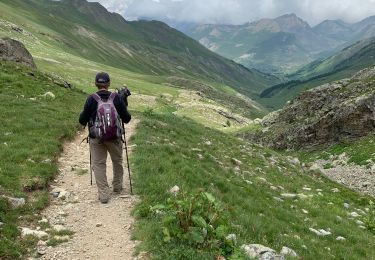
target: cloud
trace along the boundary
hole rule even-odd
[[[313,25],[326,19],[341,19],[348,22],[353,22],[358,21],[368,16],[375,15],[375,0],[274,0],[171,0],[94,0],[100,2],[111,11],[121,13],[125,18],[130,19],[144,18],[144,17],[162,20],[170,19],[180,22],[210,23],[233,24],[240,24],[266,17],[271,18],[288,13],[295,13]]]

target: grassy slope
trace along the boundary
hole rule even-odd
[[[77,115],[85,99],[85,95],[77,91],[65,89],[52,83],[46,76],[34,71],[35,76],[30,75],[28,69],[10,64],[0,63],[0,101],[1,105],[0,112],[3,118],[0,128],[0,194],[6,194],[21,197],[26,197],[28,202],[27,206],[13,212],[4,200],[0,200],[0,221],[6,223],[0,230],[0,259],[16,259],[20,253],[27,253],[26,245],[36,241],[18,240],[19,233],[17,226],[20,221],[19,217],[23,216],[21,222],[33,221],[34,215],[48,203],[48,196],[46,190],[49,182],[57,172],[56,157],[61,151],[63,140],[74,136],[77,125]],[[56,99],[48,99],[40,96],[49,91],[56,95]],[[35,102],[29,98],[36,98]]]
[[[270,109],[280,109],[287,101],[292,99],[297,96],[300,92],[337,80],[350,77],[351,76],[360,70],[375,64],[375,39],[368,39],[346,48],[337,54],[330,57],[320,62],[314,62],[292,75],[291,78],[295,77],[297,80],[274,86],[264,91],[261,95],[261,99],[257,100],[261,104]]]
[[[347,74],[354,70],[360,70],[357,68],[363,68],[368,67],[374,64],[375,42],[375,38],[370,38],[358,42],[350,46],[345,48],[336,54],[321,61],[311,63],[300,70],[298,70],[295,74],[291,75],[294,78],[303,78],[308,79],[319,75],[326,74],[334,72],[341,70],[348,70]]]
[[[140,250],[149,251],[155,259],[212,259],[220,253],[212,250],[196,250],[175,240],[170,243],[164,243],[161,227],[161,220],[149,211],[150,206],[166,202],[168,191],[172,186],[177,185],[187,192],[202,189],[211,192],[229,208],[230,220],[233,225],[231,232],[237,234],[240,243],[260,243],[278,250],[283,246],[289,246],[305,259],[372,259],[375,255],[373,245],[375,241],[374,233],[359,229],[353,220],[348,220],[348,211],[343,206],[344,201],[351,204],[351,209],[358,208],[364,209],[369,200],[321,177],[302,173],[298,167],[293,167],[285,158],[274,152],[257,147],[217,131],[205,128],[191,121],[166,114],[162,115],[147,115],[143,117],[133,141],[137,146],[133,155],[132,162],[136,175],[136,192],[142,196],[142,202],[134,213],[138,216],[136,239],[145,241]],[[288,200],[280,203],[272,197],[280,197],[280,193],[302,193],[314,196],[308,199]],[[307,229],[311,228],[331,228],[333,235],[326,237],[318,237]],[[239,159],[243,162],[240,173],[235,175],[232,157]],[[336,236],[343,236],[348,239],[343,242],[335,241]],[[334,193],[330,190],[336,187],[340,188],[340,193]],[[277,161],[276,166],[270,163],[272,157]],[[312,191],[303,191],[303,186],[310,187]],[[205,145],[205,141],[212,141],[212,146]],[[344,221],[338,221],[336,216],[341,216]],[[318,195],[317,189],[322,189],[322,195]],[[308,214],[303,214],[302,209],[308,210]],[[202,154],[203,158],[199,159],[198,153]],[[249,185],[246,180],[254,183]]]

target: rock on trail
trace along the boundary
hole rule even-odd
[[[125,172],[124,181],[124,185],[125,191],[120,195],[113,194],[109,204],[102,204],[98,201],[95,180],[93,186],[90,185],[90,178],[89,171],[85,171],[89,166],[89,145],[85,142],[81,144],[82,139],[86,136],[86,132],[80,132],[76,138],[71,142],[65,144],[63,152],[59,160],[59,175],[56,180],[55,191],[64,192],[65,196],[55,196],[51,193],[51,204],[43,213],[43,218],[48,220],[52,227],[57,225],[61,230],[66,229],[74,232],[71,238],[68,242],[62,243],[55,247],[49,247],[44,251],[40,259],[133,259],[133,254],[136,241],[131,240],[131,233],[133,226],[134,220],[131,216],[131,212],[138,199],[134,196],[126,196],[129,192],[129,183],[124,150],[124,168]],[[133,121],[127,126],[127,139],[133,134],[137,122]],[[108,183],[112,183],[112,166],[108,155],[107,168]]]

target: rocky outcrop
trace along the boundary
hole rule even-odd
[[[274,113],[269,116],[264,118],[262,122],[264,128],[256,134],[248,134],[247,137],[264,145],[282,149],[295,149],[309,147],[319,145],[325,145],[339,142],[346,139],[353,139],[365,136],[370,132],[375,130],[375,67],[373,67],[359,72],[351,78],[323,85],[317,88],[302,93],[295,100],[291,102],[283,109]]]
[[[36,69],[36,65],[35,64],[32,56],[26,48],[21,42],[8,38],[0,38],[0,61],[2,60],[16,62],[26,65],[34,69]]]

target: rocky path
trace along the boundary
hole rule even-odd
[[[131,232],[134,220],[131,216],[131,212],[136,202],[137,198],[130,195],[127,170],[125,173],[124,183],[125,191],[119,195],[113,195],[108,204],[102,204],[98,201],[97,194],[97,190],[94,179],[93,186],[90,185],[89,164],[89,148],[87,143],[81,143],[87,132],[80,132],[74,141],[65,144],[63,153],[59,161],[59,175],[55,181],[56,185],[52,187],[52,200],[51,204],[43,213],[44,221],[48,221],[52,229],[57,230],[63,230],[55,236],[56,240],[62,240],[67,239],[69,235],[69,240],[54,247],[43,245],[39,246],[38,251],[43,254],[40,259],[133,259],[133,252],[136,242],[131,239]],[[132,121],[127,127],[127,137],[129,138],[134,132],[136,122]],[[108,157],[107,166],[107,175],[110,184],[112,181],[112,166]],[[75,233],[70,236],[69,231],[73,231]],[[124,152],[124,161],[126,165],[125,150]]]

